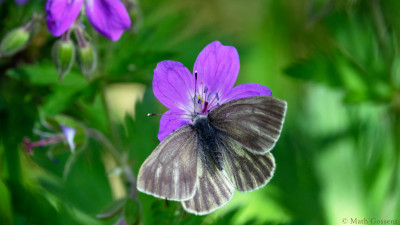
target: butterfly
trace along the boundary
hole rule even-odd
[[[195,115],[193,119],[194,123],[185,125],[171,133],[161,142],[141,166],[138,176],[137,187],[139,191],[168,200],[181,201],[184,209],[188,212],[198,215],[207,214],[223,206],[231,200],[235,189],[241,192],[249,192],[265,186],[273,176],[275,169],[275,161],[273,156],[270,152],[275,145],[280,135],[285,117],[287,106],[287,102],[271,96],[256,96],[238,99],[224,103],[214,109],[207,115]]]

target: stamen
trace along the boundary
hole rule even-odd
[[[195,115],[196,110],[196,106],[197,92],[197,71],[195,71],[195,89],[193,103],[193,112]]]
[[[207,101],[204,103],[204,107],[202,111],[203,115],[206,111],[208,106],[208,102]]]
[[[208,89],[207,85],[204,89],[204,93],[207,93]]]

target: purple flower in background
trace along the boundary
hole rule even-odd
[[[64,125],[60,125],[60,127],[62,131],[62,133],[58,133],[49,135],[47,133],[48,138],[44,138],[39,141],[33,142],[30,141],[29,138],[24,138],[23,143],[23,144],[27,150],[27,153],[31,155],[33,154],[33,148],[36,147],[41,147],[45,146],[52,145],[63,142],[67,142],[72,153],[74,153],[75,149],[75,145],[74,138],[76,133],[76,129]]]
[[[76,129],[67,126],[61,125],[60,126],[62,131],[64,135],[64,137],[68,144],[72,153],[74,153],[75,149],[75,147],[74,138],[76,133]]]
[[[193,123],[192,118],[198,114],[206,115],[212,110],[222,104],[237,99],[254,96],[267,95],[271,96],[272,94],[269,88],[259,84],[251,83],[243,84],[233,87],[238,75],[240,66],[239,57],[235,48],[230,46],[224,46],[219,41],[214,41],[205,47],[198,56],[194,65],[193,74],[181,63],[173,61],[163,61],[159,63],[154,71],[153,86],[153,91],[158,100],[169,109],[161,118],[158,136],[159,140],[161,141],[175,130],[184,125]],[[195,74],[197,71],[197,86],[195,87]]]
[[[23,5],[27,3],[29,1],[27,0],[15,0],[15,2],[19,5]]]
[[[29,0],[15,0],[15,1],[18,5],[22,5],[26,4]],[[4,2],[4,0],[0,0],[0,4]]]
[[[46,8],[47,16],[47,23],[49,31],[55,36],[60,36],[68,30],[74,22],[78,16],[84,3],[85,3],[85,12],[89,20],[93,26],[99,33],[113,41],[119,40],[124,30],[129,29],[131,25],[131,21],[128,13],[123,3],[119,0],[47,0]]]

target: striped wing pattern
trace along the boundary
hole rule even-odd
[[[252,191],[262,187],[266,185],[272,177],[274,173],[275,169],[275,161],[273,155],[270,153],[265,153],[264,155],[260,155],[254,154],[247,150],[241,144],[234,140],[228,137],[220,139],[222,143],[220,145],[223,150],[224,166],[230,180],[238,191],[245,192]]]
[[[217,130],[232,138],[244,146],[251,152],[258,154],[264,154],[270,151],[274,146],[280,135],[285,116],[287,105],[285,101],[269,96],[258,96],[234,100],[224,104],[210,112],[209,116],[209,120]]]
[[[156,197],[163,198],[170,200],[182,201],[190,199],[195,195],[195,188],[197,181],[197,167],[198,149],[199,149],[197,133],[191,125],[185,125],[171,134],[158,145],[157,147],[142,165],[139,171],[137,186],[138,190]]]
[[[198,184],[196,188],[196,192],[193,198],[189,200],[182,202],[184,209],[189,212],[198,215],[202,215],[207,214],[223,206],[233,198],[234,188],[232,184],[229,180],[224,172],[217,169],[214,164],[207,164],[200,159],[199,158],[198,166],[198,178],[199,176]]]
[[[280,135],[286,112],[287,102],[270,96],[257,96],[239,99],[223,104],[212,111],[208,116],[209,122],[216,132],[217,148],[222,153],[223,163],[223,170],[219,170],[214,163],[202,158],[198,151],[204,151],[199,142],[199,138],[194,126],[186,125],[177,130],[164,139],[142,165],[139,171],[137,189],[157,197],[172,200],[181,201],[184,209],[189,212],[199,215],[207,214],[225,205],[233,197],[234,189],[243,192],[251,191],[265,186],[272,177],[275,170],[275,161],[273,155],[269,152],[274,146]]]

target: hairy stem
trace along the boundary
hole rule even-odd
[[[375,29],[380,47],[383,53],[384,58],[385,56],[385,60],[389,65],[391,62],[391,57],[390,46],[387,27],[385,21],[382,11],[382,9],[379,0],[371,0],[370,4],[371,6],[372,13]]]
[[[136,179],[134,175],[131,170],[130,166],[128,164],[125,160],[125,158],[111,142],[106,136],[96,129],[88,128],[86,131],[88,135],[89,136],[93,138],[103,145],[112,155],[116,160],[119,165],[122,169],[123,172],[131,186],[131,193],[131,197],[136,198],[137,193],[136,192]]]

